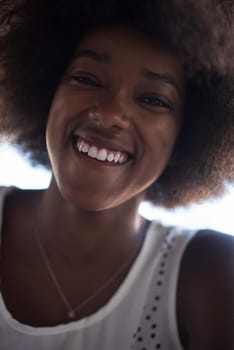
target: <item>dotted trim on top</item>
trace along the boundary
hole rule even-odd
[[[158,330],[159,330],[160,324],[159,314],[163,315],[161,308],[163,296],[163,290],[165,278],[167,271],[167,262],[169,258],[178,237],[174,236],[169,236],[172,230],[169,230],[163,242],[160,254],[161,255],[155,276],[156,278],[152,286],[155,285],[155,289],[150,292],[147,305],[144,306],[142,315],[140,323],[137,329],[132,336],[132,343],[130,349],[133,350],[153,350],[158,349],[162,350],[166,348],[163,346],[163,342],[160,338]]]

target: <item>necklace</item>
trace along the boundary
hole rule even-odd
[[[130,262],[134,257],[136,253],[132,254],[108,280],[99,287],[96,291],[83,301],[74,307],[72,306],[64,293],[62,288],[58,280],[50,262],[35,226],[34,227],[34,232],[37,243],[42,259],[49,274],[64,305],[66,306],[68,319],[73,320],[75,319],[78,311],[86,305],[92,300],[94,299],[112,283],[124,270]]]

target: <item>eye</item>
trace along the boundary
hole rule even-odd
[[[85,73],[78,73],[70,76],[70,80],[75,83],[82,85],[84,85],[96,87],[101,87],[103,86],[101,82],[93,75]]]
[[[150,107],[154,107],[167,108],[167,109],[171,108],[171,104],[163,99],[157,96],[147,95],[145,96],[141,96],[136,99],[140,102],[140,103]]]

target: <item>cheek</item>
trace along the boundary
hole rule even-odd
[[[47,125],[46,130],[46,139],[47,145],[56,142],[56,139],[60,137],[60,135],[66,132],[66,127],[69,116],[74,114],[73,108],[74,104],[71,99],[67,99],[67,97],[63,90],[64,89],[59,89],[55,96],[54,97],[49,113]]]
[[[62,112],[64,107],[64,102],[60,100],[58,104],[57,103],[53,103],[49,113],[46,129],[46,143],[49,156],[49,157],[51,161],[51,157],[55,157],[54,151],[56,150],[58,144],[61,137],[61,133],[63,129],[62,120],[63,120],[62,116]]]
[[[167,117],[163,118],[162,118],[155,123],[150,129],[150,137],[152,150],[156,153],[158,153],[162,156],[164,155],[166,159],[170,154],[171,153],[179,132],[180,125],[179,124],[175,118]]]
[[[58,121],[58,117],[64,109],[65,107],[65,100],[62,95],[60,96],[59,90],[55,95],[52,102],[49,113],[48,118],[46,131],[46,135],[50,134],[51,130],[55,127],[56,127]]]

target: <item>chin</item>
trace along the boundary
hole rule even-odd
[[[90,193],[90,191],[81,191],[76,189],[60,188],[60,192],[61,196],[66,202],[71,204],[72,206],[76,207],[76,209],[89,212],[96,212],[105,210],[113,208],[113,198],[108,198],[102,194],[100,197],[100,194]]]

